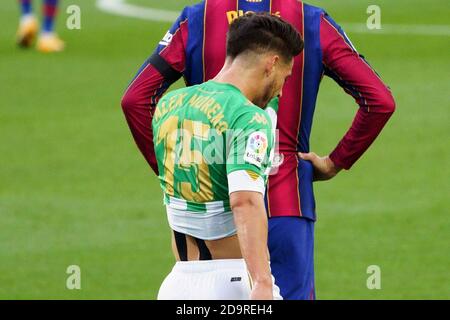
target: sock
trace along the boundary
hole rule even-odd
[[[58,0],[43,0],[43,13],[42,32],[45,33],[49,33],[53,32],[54,26],[55,17],[57,12]]]
[[[19,2],[21,6],[21,10],[22,16],[28,15],[32,14],[32,6],[31,1],[33,0],[19,0]]]

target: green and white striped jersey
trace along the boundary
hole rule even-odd
[[[273,155],[275,126],[278,99],[274,99],[265,110],[254,105],[233,85],[211,81],[199,85],[185,88],[168,93],[159,102],[153,118],[154,145],[158,164],[160,183],[165,196],[165,204],[174,209],[192,213],[219,214],[230,211],[229,193],[227,176],[235,171],[244,170],[255,180],[261,177],[266,183]]]

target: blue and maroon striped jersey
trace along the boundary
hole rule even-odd
[[[376,73],[355,49],[342,29],[323,9],[309,5],[297,0],[205,0],[193,6],[186,7],[159,44],[155,52],[141,68],[127,90],[122,101],[123,109],[136,143],[155,172],[157,171],[154,151],[152,143],[151,120],[153,111],[159,99],[172,83],[183,76],[187,85],[195,85],[213,78],[223,66],[226,55],[226,35],[229,25],[235,18],[248,12],[269,12],[291,23],[301,34],[305,43],[304,52],[295,59],[292,75],[285,84],[278,114],[279,146],[283,161],[277,174],[269,178],[266,201],[269,216],[302,216],[315,220],[315,204],[313,192],[313,168],[309,162],[298,160],[297,152],[310,152],[309,140],[320,83],[324,74],[331,77],[349,94],[353,96],[360,107],[350,129],[330,155],[334,163],[342,168],[349,169],[367,149],[379,134],[395,109],[395,103],[390,91]]]

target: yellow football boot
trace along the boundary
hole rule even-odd
[[[24,48],[28,48],[32,45],[38,31],[39,27],[38,28],[38,23],[36,19],[33,15],[29,15],[21,18],[19,26],[17,33],[17,44],[22,47]]]
[[[49,33],[47,34],[45,33],[40,35],[37,44],[37,50],[44,53],[60,52],[64,50],[65,44],[55,33]]]

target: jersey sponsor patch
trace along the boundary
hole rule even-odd
[[[159,45],[166,46],[168,46],[172,40],[173,36],[174,35],[169,32],[171,31],[168,31],[165,35],[163,39],[159,42]]]
[[[268,140],[266,134],[260,131],[251,134],[248,139],[244,157],[244,161],[255,165],[260,168],[262,166],[268,146]]]

